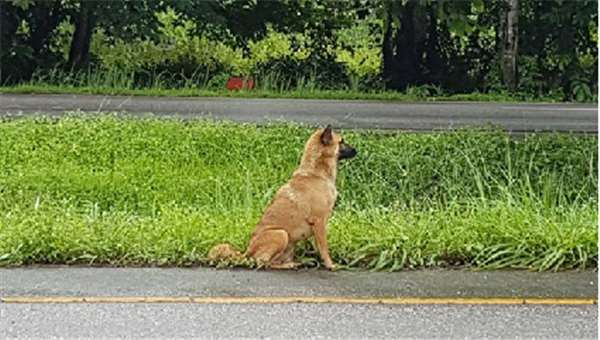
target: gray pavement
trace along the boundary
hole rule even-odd
[[[0,338],[203,338],[350,339],[381,338],[545,338],[594,339],[598,337],[596,305],[556,305],[499,304],[483,305],[471,301],[464,304],[425,304],[395,305],[343,303],[271,303],[268,297],[297,296],[382,297],[480,297],[482,301],[494,297],[597,298],[597,271],[546,273],[519,271],[491,271],[437,270],[407,271],[395,273],[310,270],[286,271],[218,270],[206,268],[100,268],[42,266],[0,269],[0,297],[55,297],[54,302],[60,297],[117,297],[111,303],[53,303],[49,301],[38,303],[0,303]],[[230,303],[216,302],[210,303],[121,303],[134,296],[157,297],[266,297],[267,303]]]
[[[409,338],[421,339],[426,338],[476,338],[597,339],[597,306],[394,306],[370,305],[322,305],[300,304],[270,305],[203,305],[181,304],[96,304],[92,305],[76,304],[0,304],[0,336],[7,338],[177,338],[189,337],[210,339],[246,338],[301,339],[362,339],[373,338],[386,339]]]
[[[415,297],[556,297],[595,298],[597,294],[598,277],[595,271],[543,273],[520,271],[488,271],[438,270],[405,271],[392,273],[358,271],[360,272],[314,270],[284,271],[222,270],[206,268],[119,268],[30,267],[26,268],[0,269],[0,296],[235,296],[296,296]]]
[[[550,131],[596,133],[598,125],[598,106],[586,104],[539,104],[448,102],[415,103],[345,100],[263,99],[229,98],[189,98],[76,95],[30,95],[0,94],[0,115],[22,115],[42,112],[47,115],[59,115],[67,111],[78,110],[97,113],[118,111],[140,116],[149,113],[160,116],[173,116],[183,118],[203,118],[241,122],[263,123],[282,121],[291,121],[315,125],[333,124],[337,128],[368,129],[386,129],[418,131],[445,130],[466,127],[493,125],[515,133],[538,131]]]

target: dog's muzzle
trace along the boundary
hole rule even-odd
[[[338,160],[347,159],[355,157],[357,153],[356,149],[355,149],[349,145],[345,144],[341,144],[340,147],[338,158]]]

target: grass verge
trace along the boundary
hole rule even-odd
[[[276,189],[287,179],[296,165],[310,129],[297,125],[260,126],[166,119],[127,119],[112,117],[73,116],[59,119],[29,118],[0,122],[0,265],[80,263],[122,265],[204,265],[207,252],[214,245],[225,241],[244,249],[253,226]],[[359,157],[341,166],[338,184],[340,195],[330,228],[330,245],[333,259],[344,267],[395,270],[409,268],[465,265],[480,268],[521,268],[548,270],[591,267],[597,265],[597,138],[567,135],[531,135],[513,140],[499,131],[460,131],[446,134],[381,134],[366,132],[346,132],[345,139],[359,149]],[[298,248],[298,255],[306,265],[318,265],[313,245],[309,241]]]
[[[0,86],[0,93],[27,94],[82,94],[105,95],[150,96],[191,97],[228,97],[251,98],[276,98],[309,99],[354,100],[366,100],[412,102],[426,101],[430,102],[441,101],[466,101],[489,102],[557,102],[557,98],[545,97],[534,97],[519,95],[512,95],[505,93],[491,94],[481,93],[453,94],[442,95],[433,94],[426,90],[415,90],[406,92],[384,91],[365,92],[353,90],[331,90],[309,89],[274,90],[268,89],[244,90],[239,91],[217,90],[198,88],[165,88],[161,87],[141,88],[93,86],[80,86],[58,85],[39,83],[23,84],[12,86]]]

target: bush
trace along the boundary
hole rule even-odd
[[[247,41],[245,48],[233,47],[223,42],[212,40],[203,35],[193,35],[197,31],[195,23],[171,9],[156,14],[159,25],[156,34],[158,41],[143,39],[128,41],[108,38],[101,29],[94,34],[91,52],[98,57],[101,67],[108,70],[113,69],[136,73],[136,79],[145,84],[153,82],[150,75],[166,72],[171,75],[171,81],[166,82],[171,86],[180,86],[188,78],[201,78],[200,83],[210,83],[212,87],[222,79],[211,81],[212,77],[224,74],[240,76],[256,76],[259,82],[272,89],[288,89],[296,86],[300,82],[314,81],[321,88],[343,88],[348,84],[355,89],[361,81],[373,83],[380,71],[381,62],[379,57],[380,43],[371,33],[372,22],[362,23],[354,28],[339,31],[338,47],[329,46],[324,53],[315,53],[311,48],[312,42],[308,36],[299,33],[287,34],[275,31],[271,26],[267,26],[266,35],[261,39]]]

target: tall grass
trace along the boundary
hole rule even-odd
[[[279,186],[287,180],[298,162],[303,145],[312,130],[298,125],[261,126],[165,119],[125,119],[113,117],[76,116],[59,119],[26,119],[2,121],[0,130],[0,264],[49,263],[170,264],[185,265],[201,263],[211,245],[226,241],[244,249],[253,225]],[[330,233],[333,260],[350,267],[396,270],[408,267],[466,265],[484,268],[529,268],[548,270],[594,266],[597,262],[597,138],[567,135],[531,135],[514,139],[499,131],[461,131],[439,134],[384,134],[347,131],[343,137],[360,151],[357,158],[341,164],[338,181],[339,196]],[[314,249],[307,242],[297,253],[309,264],[314,264]]]
[[[34,74],[31,80],[16,85],[0,86],[0,93],[71,93],[117,95],[182,96],[225,96],[271,98],[351,99],[405,101],[441,101],[448,100],[471,101],[540,101],[551,102],[560,101],[560,98],[544,97],[533,97],[516,93],[481,93],[453,94],[443,93],[439,87],[429,86],[411,87],[404,92],[390,91],[380,89],[368,91],[359,88],[358,83],[354,80],[348,85],[340,85],[332,90],[319,85],[316,75],[312,74],[294,79],[277,72],[263,72],[254,77],[256,87],[252,90],[230,91],[225,90],[225,83],[229,77],[225,74],[211,77],[206,71],[199,69],[187,74],[181,73],[147,71],[143,72],[128,71],[116,68],[110,69],[92,69],[76,72],[66,72],[60,69],[48,72]]]

